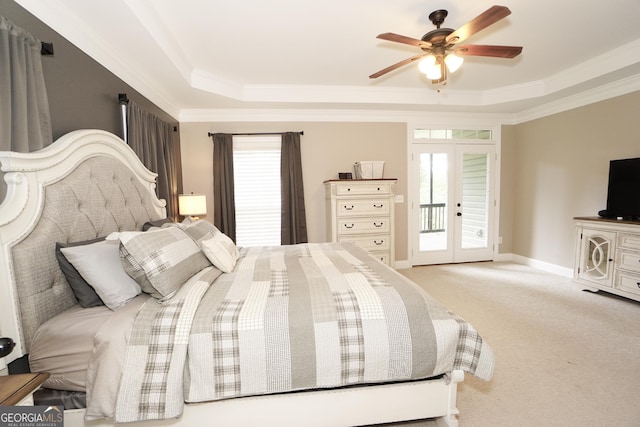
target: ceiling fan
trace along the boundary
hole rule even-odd
[[[502,6],[493,6],[456,30],[440,27],[449,13],[445,10],[436,10],[429,15],[429,19],[437,28],[425,34],[421,39],[417,39],[392,33],[385,33],[377,35],[378,39],[407,44],[420,48],[422,52],[418,54],[383,69],[369,76],[372,79],[379,77],[407,64],[420,60],[419,68],[433,84],[446,84],[447,71],[453,73],[459,68],[463,61],[463,56],[478,56],[508,58],[513,58],[520,54],[523,48],[519,46],[478,45],[474,44],[458,45],[463,41],[482,30],[511,14],[509,8]]]

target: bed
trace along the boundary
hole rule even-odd
[[[214,422],[221,425],[360,425],[429,418],[450,426],[458,426],[457,386],[466,371],[488,381],[493,373],[494,359],[490,348],[470,325],[438,303],[407,279],[352,244],[318,243],[267,248],[237,248],[207,221],[168,223],[164,203],[155,196],[155,174],[148,172],[127,145],[115,135],[94,129],[70,132],[45,149],[29,154],[2,152],[0,158],[9,192],[0,207],[1,288],[0,332],[15,339],[17,344],[7,363],[31,352],[32,369],[53,372],[47,388],[86,392],[88,408],[65,410],[65,425],[107,426],[127,421],[131,425],[193,425]],[[78,289],[59,259],[61,251],[81,275],[107,283],[92,284],[103,304],[91,306],[91,298]],[[70,358],[79,369],[68,369]],[[73,346],[74,332],[82,338]]]

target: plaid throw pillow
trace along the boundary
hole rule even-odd
[[[210,222],[203,220],[199,220],[194,222],[178,224],[178,227],[182,229],[194,240],[211,263],[223,272],[228,273],[233,270],[239,257],[239,252],[237,247],[233,241]]]
[[[200,246],[203,239],[219,233],[221,233],[212,223],[205,220],[199,220],[192,222],[188,223],[172,224],[182,229],[187,234]]]
[[[119,234],[120,243],[120,254],[125,271],[140,284],[143,291],[158,299],[163,300],[169,299],[189,278],[204,268],[209,267],[211,264],[191,237],[178,227],[168,227],[153,231],[143,232],[124,232]]]

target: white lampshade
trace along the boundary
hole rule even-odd
[[[465,59],[461,57],[454,54],[448,54],[445,58],[445,63],[449,71],[449,72],[454,73],[453,72],[457,71],[462,64],[464,60]]]
[[[427,78],[433,80],[437,80],[442,77],[440,64],[437,62],[437,58],[432,54],[426,56],[420,61],[418,65],[420,72],[426,75]]]
[[[421,59],[418,65],[419,71],[425,75],[429,73],[431,69],[436,63],[436,58],[435,56],[430,54]]]
[[[438,80],[442,77],[442,73],[441,69],[440,64],[436,63],[430,68],[426,74],[426,77],[431,80]]]
[[[205,215],[207,210],[206,207],[206,196],[201,194],[195,194],[182,194],[178,196],[179,214],[183,216],[192,216]]]

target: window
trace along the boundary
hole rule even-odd
[[[281,136],[234,136],[233,143],[233,158],[234,166],[236,225],[236,243],[240,246],[279,246],[281,242],[281,180],[280,175],[281,153]]]
[[[489,140],[492,138],[492,134],[490,130],[478,130],[456,129],[414,129],[414,139],[468,139]]]

